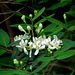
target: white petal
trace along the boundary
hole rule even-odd
[[[47,46],[51,49],[55,49],[56,47]]]
[[[28,56],[28,52],[24,46],[24,51]]]
[[[29,56],[31,59],[32,50],[30,50]]]
[[[40,49],[44,49],[45,47],[45,45],[44,45],[40,47]]]
[[[37,55],[39,52],[39,50],[36,50],[34,54],[35,55]]]

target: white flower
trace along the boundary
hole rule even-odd
[[[23,48],[24,50],[24,51],[28,56],[28,51],[26,50],[26,46],[28,42],[28,40],[25,40],[25,43],[24,40],[20,40],[22,41],[19,43],[20,44],[15,46],[18,47],[18,48],[21,52]]]
[[[59,50],[58,49],[62,47],[59,45],[63,45],[61,44],[62,42],[62,40],[58,40],[57,36],[55,35],[53,36],[54,38],[51,43],[52,46],[56,48],[55,49]]]
[[[22,35],[16,36],[14,38],[14,42],[15,41],[26,39],[30,39],[30,36],[26,35],[26,34]]]
[[[41,40],[38,40],[38,38],[33,38],[33,42],[34,42],[33,44],[33,48],[37,49],[36,50],[34,54],[35,55],[37,55],[38,54],[40,49],[44,49],[45,47],[46,46],[41,44]]]

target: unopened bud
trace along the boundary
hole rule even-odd
[[[32,72],[32,66],[31,64],[30,69]]]
[[[37,28],[37,25],[34,25],[35,28]]]
[[[48,46],[47,50],[48,48],[48,52],[52,54],[52,52]]]
[[[30,31],[31,29],[31,27],[29,26],[27,26],[27,30]]]
[[[25,31],[21,25],[19,25],[18,28],[19,30],[25,32]]]
[[[42,29],[43,26],[41,22],[39,25],[40,30],[41,29]]]
[[[16,65],[20,63],[16,60],[18,59],[14,59],[13,61],[15,65],[16,63]]]
[[[67,16],[66,18],[66,14],[63,15],[65,21],[66,23]]]
[[[25,15],[24,14],[21,18],[24,22],[25,23],[26,23],[25,19]]]
[[[23,63],[21,60],[20,62],[21,66]]]
[[[37,10],[34,10],[34,15],[38,14],[37,13]]]
[[[29,14],[29,17],[32,18],[32,14]]]

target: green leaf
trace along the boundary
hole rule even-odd
[[[42,57],[38,59],[38,61],[47,62],[49,60],[54,60],[54,58],[50,57]]]
[[[26,1],[29,1],[27,0],[16,0],[13,2],[18,3]]]
[[[44,3],[49,1],[47,0],[42,0],[37,3],[39,4]]]
[[[21,16],[24,15],[19,12],[7,10],[10,12],[15,14],[19,16]]]
[[[74,45],[73,41],[66,39],[61,40],[63,41],[63,45],[61,49],[57,51],[53,54],[53,57],[56,57],[67,50],[74,46],[73,43]]]
[[[38,25],[38,24],[43,22],[47,20],[48,19],[44,19],[46,18],[48,17],[43,17],[43,19],[40,20],[33,25]],[[50,16],[49,14],[48,18],[53,17],[55,14],[51,14]]]
[[[71,50],[64,52],[59,55],[56,59],[58,59],[59,60],[68,58],[74,55],[75,54],[75,50]]]
[[[61,25],[55,28],[51,31],[52,33],[48,35],[52,35],[57,33],[63,29],[63,26]]]
[[[62,25],[63,26],[65,24],[60,21],[53,18],[47,17],[46,18],[47,20],[53,23],[58,25]]]
[[[39,55],[33,62],[32,64],[28,66],[27,65],[27,69],[25,70],[29,70],[31,65],[33,66],[32,67],[36,66],[39,62],[38,59],[45,56],[45,54],[41,55]]]
[[[49,24],[49,25],[45,27],[43,32],[46,33],[44,32],[49,32],[56,28],[57,25],[55,24]]]
[[[3,75],[26,75],[31,74],[27,71],[19,70],[8,70],[4,71],[0,71],[0,74]]]
[[[17,41],[16,41],[12,43],[7,46],[8,47],[18,44],[20,41],[21,40]]]
[[[52,59],[47,60],[49,59],[46,60],[48,61],[45,61],[36,69],[30,74],[32,74],[36,73],[42,70],[50,61],[54,60],[54,58]]]
[[[75,26],[72,26],[68,28],[68,32],[69,31],[75,30]]]
[[[34,21],[36,19],[44,12],[45,8],[44,6],[34,17],[32,20]]]
[[[72,16],[75,17],[75,5],[72,5],[69,11],[67,12],[64,13]]]
[[[49,9],[48,7],[47,10],[54,10],[61,7],[65,6],[71,3],[69,0],[69,2],[65,1],[52,5]]]
[[[72,20],[67,22],[64,24],[65,29],[66,28],[67,28],[71,26],[75,25],[75,20]]]
[[[4,54],[6,51],[7,50],[1,49],[0,50],[0,56]]]
[[[8,35],[4,30],[0,29],[0,45],[7,47],[7,45],[8,45],[10,40]]]

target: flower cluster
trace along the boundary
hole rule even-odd
[[[57,50],[61,48],[61,45],[63,45],[62,42],[62,40],[59,40],[56,35],[53,35],[53,40],[51,40],[51,36],[50,35],[47,39],[45,35],[41,36],[37,38],[38,37],[32,37],[32,41],[30,40],[29,42],[28,39],[30,39],[30,36],[27,36],[25,33],[24,35],[20,35],[15,37],[14,40],[15,41],[21,40],[18,45],[15,46],[21,51],[24,50],[25,54],[28,54],[26,55],[30,54],[29,55],[30,58],[33,50],[34,48],[35,50],[34,55],[38,55],[39,51],[39,50],[43,50],[47,47],[51,50],[57,49],[55,50]],[[25,39],[25,40],[24,41],[24,39]],[[29,52],[30,53],[28,53],[28,52]]]

